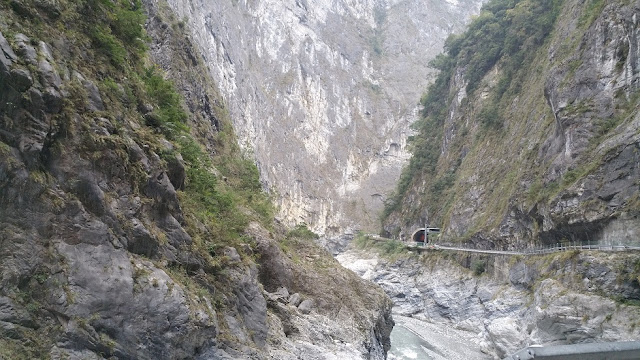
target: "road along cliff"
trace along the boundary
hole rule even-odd
[[[407,234],[425,222],[442,228],[444,241],[463,242],[485,249],[513,249],[567,242],[600,242],[604,244],[636,241],[639,233],[640,121],[638,109],[640,69],[637,13],[640,8],[639,1],[491,1],[466,32],[449,40],[446,53],[435,62],[442,72],[424,99],[425,110],[418,124],[421,134],[413,139],[414,157],[401,178],[397,194],[386,209],[385,231],[390,235]]]

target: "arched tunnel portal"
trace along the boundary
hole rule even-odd
[[[428,238],[426,235],[425,228],[419,228],[413,233],[411,237],[411,241],[416,242],[428,242]]]
[[[413,233],[411,237],[411,241],[421,243],[430,243],[429,237],[431,236],[434,241],[440,232],[440,228],[434,227],[428,227],[426,228],[419,228],[415,231]]]

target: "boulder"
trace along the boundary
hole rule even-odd
[[[32,113],[39,111],[45,108],[45,103],[42,92],[34,87],[28,89],[27,96],[23,100],[23,102],[25,109]]]
[[[299,330],[292,320],[292,313],[290,309],[281,302],[282,298],[277,295],[273,293],[269,293],[265,291],[267,301],[267,305],[270,310],[279,318],[282,326],[282,330],[286,336],[299,332]]]
[[[38,61],[37,60],[37,53],[35,48],[30,45],[30,39],[25,35],[19,32],[14,38],[16,44],[18,48],[16,51],[21,57],[29,63],[33,65],[37,65]]]
[[[87,110],[92,111],[104,111],[105,109],[98,87],[92,82],[88,80],[83,81],[83,85],[87,93],[88,97]]]
[[[184,230],[179,222],[175,217],[170,214],[166,214],[164,217],[158,220],[158,225],[166,234],[168,243],[172,246],[176,248],[180,248],[181,246],[188,245],[192,244],[192,239],[188,233]]]
[[[150,197],[153,198],[163,211],[169,212],[175,216],[181,213],[179,202],[175,189],[165,172],[162,171],[155,174],[149,178],[147,185],[145,189],[145,194]]]
[[[284,303],[288,302],[289,294],[289,293],[286,287],[281,287],[276,290],[275,294],[280,302]]]
[[[241,258],[236,249],[233,247],[229,246],[224,248],[224,252],[223,250],[224,255],[228,257],[231,263],[237,263],[241,261]]]
[[[314,301],[310,299],[305,299],[307,300],[302,301],[298,307],[298,309],[301,313],[305,314],[309,314],[312,310],[314,306]]]
[[[15,90],[20,91],[18,92],[23,92],[30,88],[33,83],[33,80],[29,71],[24,69],[14,69],[10,71],[10,80]]]
[[[248,234],[255,240],[255,251],[261,255],[258,259],[260,272],[260,281],[264,286],[267,291],[274,292],[280,287],[284,287],[291,288],[294,282],[293,280],[294,276],[292,267],[287,258],[276,242],[271,236],[267,230],[263,228],[257,223],[249,224]]]
[[[132,218],[131,221],[132,228],[127,243],[127,250],[133,253],[146,256],[146,257],[151,258],[157,253],[159,247],[159,243],[140,221],[136,218]]]
[[[131,141],[131,142],[128,148],[128,154],[132,162],[140,162],[144,168],[145,172],[149,172],[151,168],[149,160],[143,149],[135,142]]]
[[[180,153],[176,153],[175,156],[170,158],[167,163],[167,174],[171,183],[176,190],[184,190],[186,177],[186,171],[183,158]]]
[[[52,114],[56,114],[60,112],[62,108],[63,104],[63,97],[58,90],[52,87],[47,87],[43,94],[43,98],[46,106],[45,111]]]
[[[49,87],[53,87],[59,90],[62,84],[62,80],[57,72],[52,65],[47,59],[44,58],[39,61],[38,66],[38,70],[40,74],[40,80],[43,85]]]
[[[40,41],[39,44],[39,49],[40,53],[44,56],[46,60],[51,61],[55,60],[53,58],[53,56],[51,50],[48,44],[42,41]]]
[[[0,322],[11,323],[27,327],[35,328],[36,325],[31,317],[28,312],[21,309],[8,297],[0,296]]]
[[[257,280],[257,270],[254,265],[245,271],[237,271],[229,276],[235,278],[236,283],[234,291],[236,306],[243,320],[244,325],[251,335],[252,339],[258,347],[262,347],[266,344],[266,340],[268,331],[267,318],[267,302],[264,297],[262,290]]]
[[[299,306],[302,301],[302,297],[299,293],[295,293],[291,295],[290,295],[288,300],[290,305],[295,306],[295,307]]]
[[[8,75],[13,63],[17,61],[17,55],[16,55],[6,39],[0,31],[0,75],[5,74],[3,75]]]
[[[86,209],[97,216],[101,216],[105,214],[106,210],[106,205],[104,192],[102,190],[98,185],[96,181],[90,173],[77,182],[74,189],[76,195]]]

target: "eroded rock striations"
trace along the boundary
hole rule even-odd
[[[441,51],[444,40],[451,32],[460,31],[471,15],[478,12],[482,0],[446,1],[419,0],[315,1],[231,1],[170,0],[171,7],[188,25],[229,106],[241,143],[247,151],[253,152],[265,186],[271,191],[277,201],[282,221],[291,224],[306,223],[316,232],[333,236],[361,229],[377,232],[379,212],[388,193],[394,188],[401,168],[408,158],[406,139],[413,132],[408,128],[417,116],[417,103],[423,90],[433,76],[428,62]]]
[[[394,261],[358,251],[349,251],[338,256],[341,263],[363,276],[381,285],[394,302],[394,313],[469,332],[470,340],[486,353],[498,359],[530,345],[549,345],[636,340],[640,334],[640,309],[637,305],[640,295],[640,288],[637,284],[638,268],[638,254],[625,254],[590,252],[571,252],[522,258],[435,253],[400,257]]]
[[[210,359],[385,358],[391,329],[390,302],[383,292],[341,268],[326,252],[303,240],[286,236],[288,253],[283,252],[286,230],[273,222],[265,203],[261,210],[254,206],[265,198],[244,159],[234,156],[235,140],[223,104],[184,28],[165,7],[148,4],[147,34],[141,29],[145,18],[140,2],[89,1],[85,2],[17,0],[0,4],[0,283],[0,359],[104,359]],[[147,54],[142,39],[150,37],[151,58]],[[282,301],[284,291],[295,293]]]

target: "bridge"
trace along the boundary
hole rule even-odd
[[[539,255],[565,251],[577,250],[584,251],[621,251],[640,250],[640,243],[631,245],[629,244],[617,244],[581,243],[577,242],[549,244],[547,245],[516,250],[499,250],[481,249],[456,246],[449,244],[423,243],[424,242],[409,241],[404,243],[406,248],[410,250],[419,252],[436,250],[453,251],[475,253],[501,255],[522,256]],[[393,239],[382,237],[376,234],[366,234],[364,235],[375,241],[381,242],[386,241],[399,241]],[[412,240],[417,232],[422,229],[418,229],[412,236]]]

